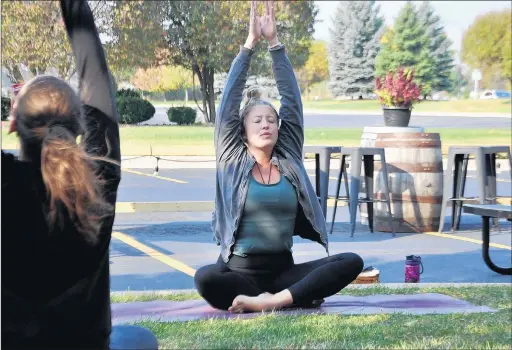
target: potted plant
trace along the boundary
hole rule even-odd
[[[375,83],[375,92],[381,102],[383,110],[385,125],[396,127],[407,127],[409,123],[413,104],[419,101],[421,94],[421,88],[413,82],[414,74],[413,70],[404,71],[404,68],[400,68],[395,72],[391,72],[383,79],[377,77]]]

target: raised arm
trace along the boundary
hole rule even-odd
[[[219,106],[215,123],[214,141],[215,145],[217,161],[223,161],[229,159],[243,144],[241,137],[240,130],[241,121],[239,115],[243,91],[247,78],[247,74],[252,53],[250,48],[242,47],[239,53],[232,63],[230,70],[228,74],[226,83]]]
[[[281,120],[281,124],[278,141],[279,146],[285,149],[298,158],[302,159],[303,146],[304,142],[304,128],[303,109],[300,91],[292,65],[286,54],[284,45],[280,44],[277,35],[274,7],[273,1],[265,1],[267,14],[262,25],[262,35],[268,41],[269,49],[272,59],[272,67],[281,99],[281,106],[279,112],[279,116]]]
[[[111,75],[108,68],[104,50],[97,31],[91,9],[85,0],[61,0],[60,4],[65,26],[74,56],[79,80],[79,94],[83,103],[88,132],[85,136],[84,141],[88,152],[100,156],[105,156],[116,161],[121,161],[117,112],[115,100],[115,90]],[[115,169],[116,166],[101,163],[100,170],[104,175],[110,178],[119,174],[119,169]]]
[[[300,91],[291,63],[286,55],[284,46],[280,45],[276,48],[271,48],[272,63],[273,70],[281,100],[281,104],[279,113],[281,121],[281,126],[279,132],[279,137],[278,141],[280,145],[299,158],[302,159],[303,146],[304,142],[304,128],[303,109]]]
[[[253,0],[251,4],[249,34],[246,42],[233,62],[227,77],[226,83],[219,106],[215,123],[214,141],[215,145],[217,162],[224,161],[232,157],[243,145],[240,132],[241,121],[239,115],[243,92],[247,79],[247,74],[251,58],[253,53],[252,49],[259,39],[261,35],[260,21],[257,16],[256,5],[256,1]]]

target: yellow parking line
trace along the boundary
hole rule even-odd
[[[194,277],[196,270],[183,263],[168,256],[154,249],[143,244],[131,237],[127,235],[120,232],[113,232],[112,236],[117,239],[144,253],[153,258],[171,267],[192,277]]]
[[[127,172],[135,174],[140,175],[146,176],[159,179],[165,180],[177,183],[185,184],[189,183],[188,182],[171,178],[160,176],[154,176],[154,175],[136,171],[129,169],[122,168],[122,170]]]
[[[424,232],[424,234],[440,237],[454,239],[469,242],[479,244],[483,244],[483,241],[466,237],[459,236],[450,234],[434,232]],[[505,245],[494,243],[489,243],[489,247],[499,248],[508,250],[512,250],[512,247]]]

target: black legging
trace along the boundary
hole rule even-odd
[[[235,297],[239,295],[256,296],[265,292],[276,293],[288,288],[292,296],[294,304],[303,305],[335,294],[354,281],[363,269],[363,260],[356,253],[343,253],[300,264],[294,264],[291,253],[275,255],[239,257],[235,255],[231,257],[230,261],[226,264],[219,258],[218,263],[201,267],[196,273],[194,278],[196,287],[200,295],[212,306],[219,309],[227,310],[232,304]]]

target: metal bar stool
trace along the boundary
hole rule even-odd
[[[496,153],[506,153],[508,157],[510,167],[512,170],[512,160],[509,146],[490,146],[486,147],[472,146],[451,146],[449,150],[444,181],[443,199],[441,213],[441,217],[439,229],[439,233],[443,232],[445,214],[448,203],[452,201],[451,231],[460,229],[460,222],[463,204],[466,201],[472,201],[482,204],[496,204],[497,195],[496,184]],[[471,155],[475,156],[477,175],[478,197],[464,197],[465,184],[467,175],[468,162]],[[493,219],[495,226],[498,226],[498,219]]]
[[[387,168],[385,158],[385,153],[383,148],[367,147],[340,147],[341,163],[337,183],[336,195],[328,197],[334,199],[334,207],[332,223],[330,233],[332,233],[334,225],[338,201],[344,201],[348,202],[350,214],[351,234],[352,238],[355,230],[358,203],[367,203],[368,216],[370,230],[373,234],[373,202],[386,202],[388,210],[388,220],[394,237],[395,232],[392,220],[390,197]],[[374,159],[374,155],[379,155],[382,166],[384,178],[384,189],[386,193],[386,199],[382,200],[374,198],[373,181]],[[366,197],[360,199],[358,194],[360,185],[361,168],[362,162],[364,165]],[[346,157],[351,157],[350,174],[351,179],[349,187],[347,178],[346,163]],[[340,197],[339,194],[343,175],[345,179],[346,196]]]

